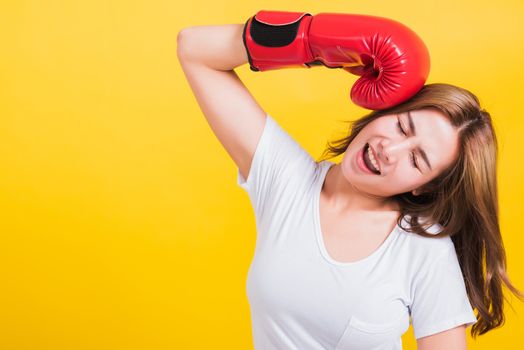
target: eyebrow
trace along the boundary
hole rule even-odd
[[[416,132],[415,125],[412,118],[410,111],[407,112],[407,113],[410,129],[414,136],[415,135],[416,137]],[[417,148],[422,157],[430,169],[431,170],[433,170],[430,163],[426,153],[425,152],[425,151],[420,148]]]

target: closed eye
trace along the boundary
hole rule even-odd
[[[417,165],[416,158],[414,152],[411,152],[411,158],[412,166],[420,171],[419,167]],[[398,128],[403,135],[407,136],[407,134],[402,127],[401,123],[399,118],[397,118],[397,124]]]

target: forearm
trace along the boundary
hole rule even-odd
[[[227,25],[196,26],[185,28],[179,32],[177,39],[177,53],[179,60],[186,60],[198,62],[214,69],[227,71],[249,62],[243,40],[242,35],[244,24],[225,24]]]

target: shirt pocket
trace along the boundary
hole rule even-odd
[[[401,344],[401,336],[409,327],[409,313],[406,307],[404,314],[392,321],[381,323],[371,323],[360,320],[358,317],[352,316],[342,336],[336,346],[334,350],[359,350],[382,349],[396,349],[395,344]]]

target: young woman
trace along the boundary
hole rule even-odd
[[[255,214],[257,226],[256,252],[248,273],[247,290],[251,309],[255,349],[402,349],[401,336],[408,328],[411,320],[419,349],[466,349],[466,326],[473,325],[471,335],[481,335],[504,323],[502,286],[506,286],[519,297],[524,297],[511,283],[506,273],[506,262],[498,219],[496,168],[496,139],[489,113],[480,107],[478,99],[467,90],[448,84],[427,84],[409,99],[388,108],[374,111],[351,124],[348,136],[329,144],[321,159],[316,161],[259,106],[233,69],[250,61],[243,39],[244,24],[187,27],[178,34],[178,57],[188,82],[211,128],[238,167],[238,183],[249,195]],[[342,154],[344,159],[338,164],[326,160]]]

